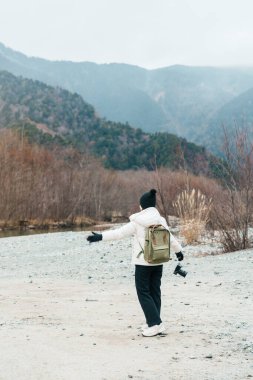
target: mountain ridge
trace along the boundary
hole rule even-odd
[[[206,141],[202,131],[206,131],[210,121],[220,108],[237,96],[253,87],[253,68],[235,68],[203,67],[176,65],[155,69],[146,69],[138,66],[118,63],[100,64],[90,62],[50,61],[42,58],[30,57],[6,47],[0,43],[0,68],[25,77],[42,81],[50,85],[62,87],[72,92],[76,92],[82,96],[85,101],[93,105],[100,116],[116,122],[128,123],[136,128],[140,128],[146,132],[164,132],[175,133],[194,142],[202,143]]]
[[[246,133],[248,138],[252,143],[253,139],[253,88],[251,88],[236,97],[219,109],[213,116],[210,122],[206,131],[208,138],[205,145],[209,148],[213,145],[215,149],[216,154],[221,155],[222,153],[222,144],[224,136],[224,132],[228,133],[229,135],[234,136],[239,133]],[[222,124],[222,128],[220,128],[220,124]],[[218,145],[217,141],[221,141]]]
[[[0,71],[0,125],[3,129],[7,127],[17,129],[25,133],[31,140],[45,145],[56,144],[67,146],[72,146],[81,151],[91,153],[103,160],[106,167],[123,170],[128,169],[138,169],[142,168],[153,169],[155,156],[157,166],[165,166],[176,169],[185,165],[193,172],[207,174],[211,172],[209,157],[204,148],[188,142],[184,139],[168,133],[147,134],[140,129],[131,128],[128,124],[115,123],[98,117],[94,108],[83,100],[80,95],[60,88],[55,88],[39,81],[15,76],[5,71]],[[184,163],[182,159],[182,153],[184,157]]]

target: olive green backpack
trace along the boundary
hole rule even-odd
[[[145,242],[144,247],[138,255],[137,257],[144,253],[144,260],[150,264],[161,264],[167,262],[171,259],[170,256],[170,232],[161,225],[153,225],[145,228]]]

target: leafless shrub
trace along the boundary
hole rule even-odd
[[[216,227],[220,230],[221,236],[221,240],[225,252],[234,251],[249,248],[251,244],[249,240],[249,227],[252,222],[253,208],[253,146],[249,138],[247,130],[241,131],[237,128],[234,136],[230,135],[230,137],[224,129],[224,150],[225,158],[223,168],[224,175],[222,182],[224,189],[223,193],[220,197],[219,202],[215,202],[213,210],[213,217]]]

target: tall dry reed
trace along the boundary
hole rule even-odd
[[[180,232],[184,237],[187,244],[191,244],[198,241],[200,237],[203,232],[208,221],[212,203],[212,200],[208,198],[198,190],[195,189],[189,190],[190,189],[182,191],[177,197],[173,205],[176,212],[180,219]]]

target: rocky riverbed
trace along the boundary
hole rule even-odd
[[[253,308],[252,304],[253,250],[221,254],[219,245],[210,239],[200,245],[184,247],[185,258],[184,267],[188,272],[187,278],[172,275],[177,261],[164,266],[162,292],[163,296],[162,316],[167,328],[167,335],[150,338],[142,338],[139,327],[143,322],[143,316],[135,294],[134,281],[134,268],[130,265],[131,255],[131,240],[98,243],[90,245],[86,242],[87,232],[62,232],[0,239],[0,380],[121,380],[125,379],[160,380],[242,380],[253,378]]]

